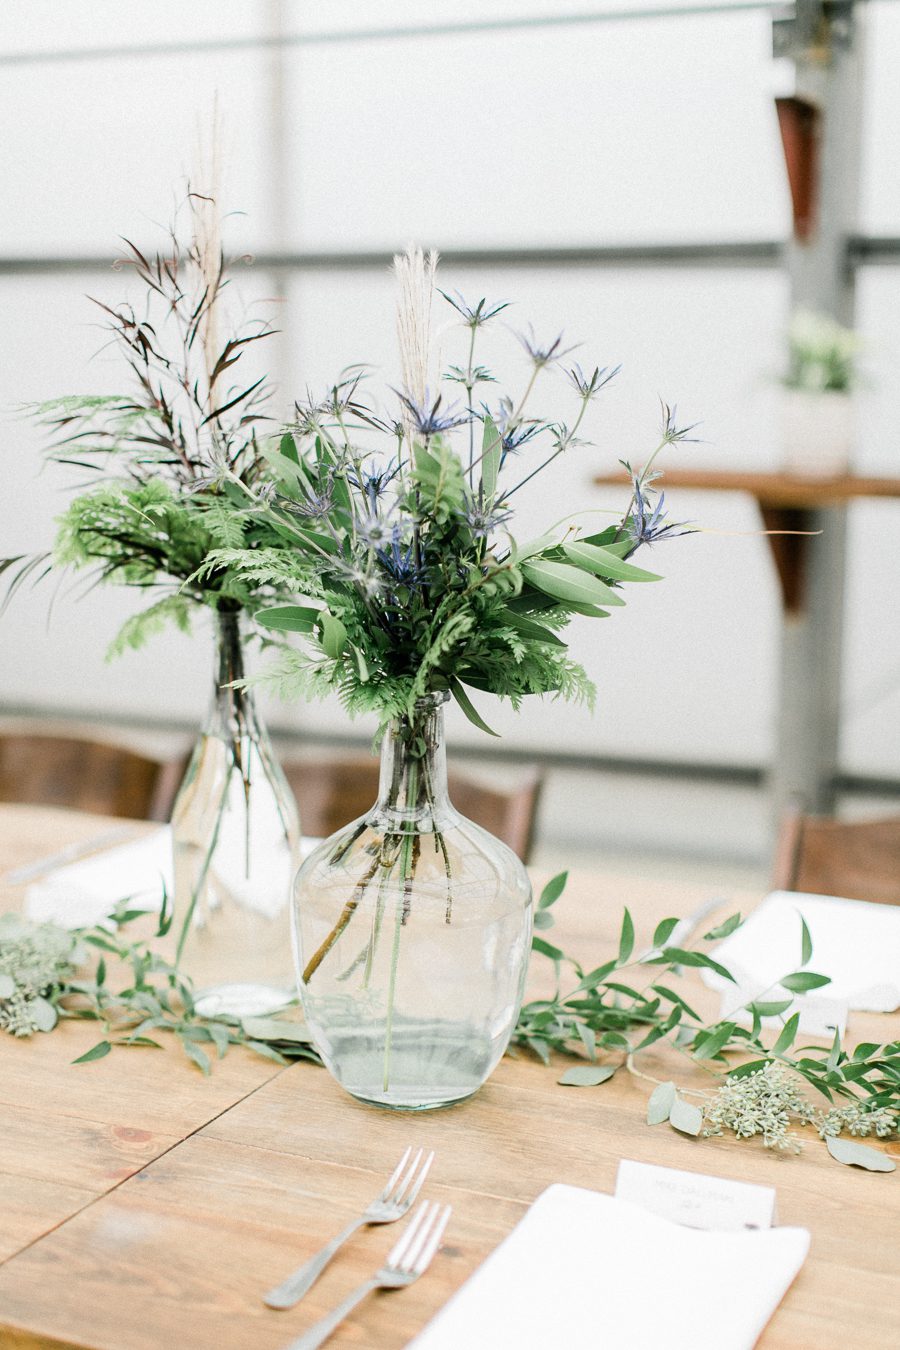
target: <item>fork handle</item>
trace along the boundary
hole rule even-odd
[[[378,1279],[369,1279],[358,1287],[349,1295],[329,1314],[318,1322],[304,1334],[290,1343],[284,1350],[318,1350],[348,1315],[365,1297],[379,1286]]]
[[[306,1294],[340,1248],[366,1221],[360,1218],[353,1221],[315,1255],[291,1274],[278,1286],[269,1291],[264,1297],[264,1302],[271,1308],[283,1310],[293,1307]]]

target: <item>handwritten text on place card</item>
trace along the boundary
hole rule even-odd
[[[710,1230],[770,1229],[775,1219],[775,1192],[773,1188],[733,1181],[723,1178],[657,1166],[623,1159],[618,1168],[615,1197],[640,1206],[669,1220],[694,1228]]]

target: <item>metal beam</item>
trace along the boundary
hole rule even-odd
[[[799,799],[806,810],[829,813],[834,810],[839,741],[844,578],[846,567],[846,508],[836,507],[813,512],[809,526],[818,532],[809,540],[805,605],[798,612],[785,615],[782,638],[778,741],[771,781],[775,818],[794,800]],[[798,95],[815,103],[822,113],[818,216],[809,239],[790,241],[786,255],[794,308],[826,313],[849,327],[853,325],[855,274],[848,264],[848,240],[854,236],[860,197],[859,170],[862,134],[864,14],[857,15],[853,43],[832,43],[825,61],[818,52],[800,51],[796,61]],[[821,10],[818,0],[801,0],[805,11]]]
[[[785,7],[779,0],[724,0],[724,3],[689,3],[678,5],[655,4],[639,9],[608,8],[590,12],[562,13],[428,24],[411,24],[380,27],[374,26],[301,33],[201,39],[140,44],[130,43],[63,50],[36,50],[0,53],[0,66],[19,66],[119,59],[144,58],[282,48],[315,47],[416,39],[431,39],[470,35],[594,26],[605,23],[655,20],[676,17],[696,17],[757,11],[772,12]]]
[[[492,267],[600,267],[623,268],[671,267],[772,268],[783,261],[784,246],[776,240],[665,244],[516,248],[449,248],[440,252],[446,265]],[[296,271],[352,270],[383,270],[391,265],[394,249],[350,251],[263,251],[252,255],[254,264],[260,268]],[[0,275],[38,274],[106,270],[114,266],[112,257],[86,254],[61,257],[19,255],[0,257]]]

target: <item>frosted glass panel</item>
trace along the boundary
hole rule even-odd
[[[780,237],[787,229],[787,197],[771,87],[770,29],[765,15],[744,13],[558,29],[334,45],[289,52],[287,135],[295,192],[290,213],[296,245],[328,249],[402,245],[411,237],[443,246],[592,243]]]
[[[270,237],[269,184],[275,171],[269,152],[269,74],[271,58],[255,51],[211,56],[146,57],[0,69],[0,125],[19,129],[0,138],[0,173],[6,206],[0,214],[0,254],[49,255],[114,255],[120,234],[146,241],[157,222],[168,222],[175,203],[183,199],[185,177],[192,171],[199,127],[207,128],[217,92],[226,128],[223,142],[227,167],[221,196],[228,209],[247,213],[235,219],[233,237],[238,247],[258,247]]]

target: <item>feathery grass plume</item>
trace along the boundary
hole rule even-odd
[[[421,248],[410,245],[404,254],[394,256],[394,269],[398,289],[396,318],[403,389],[408,398],[421,408],[426,406],[430,390],[436,386],[431,378],[432,368],[431,314],[438,255],[433,249],[426,257]]]
[[[224,262],[221,221],[222,176],[221,159],[223,125],[216,91],[214,98],[207,140],[202,125],[198,127],[195,168],[190,199],[192,215],[192,253],[201,278],[205,298],[201,324],[201,336],[210,398],[218,375],[217,363],[220,352],[219,339],[219,309]]]

